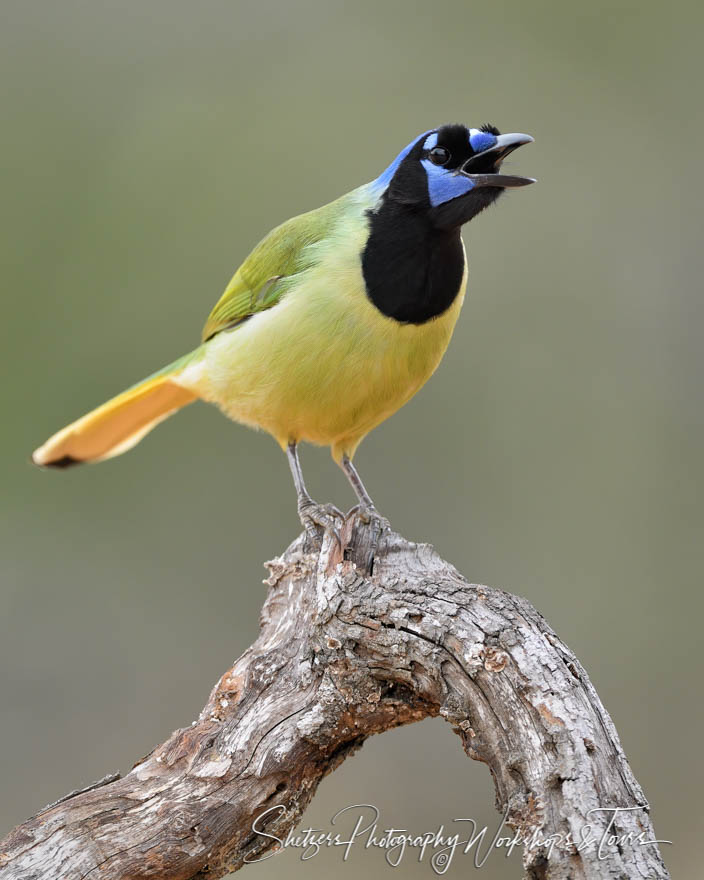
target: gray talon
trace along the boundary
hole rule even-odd
[[[323,505],[318,505],[325,510],[330,517],[338,519],[343,522],[345,518],[344,514],[332,503],[327,503]]]
[[[357,515],[364,524],[368,525],[374,522],[378,527],[380,531],[389,530],[391,528],[389,520],[377,511],[375,507],[370,507],[359,504],[350,509],[348,516]]]
[[[356,517],[359,524],[355,530],[356,536],[352,542],[352,549],[345,550],[347,557],[356,563],[359,568],[368,574],[372,573],[375,555],[383,534],[391,529],[388,519],[380,514],[373,505],[361,503],[348,511],[348,517]]]
[[[336,522],[335,517],[343,518],[340,512],[332,505],[323,505],[311,502],[298,506],[299,517],[304,528],[316,547],[320,547],[322,543],[322,536],[319,529],[331,533],[341,548],[341,541]]]

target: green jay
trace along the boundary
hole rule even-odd
[[[287,454],[296,489],[299,515],[306,530],[319,539],[319,528],[335,530],[330,508],[314,503],[306,489],[296,449],[300,441],[331,447],[333,459],[343,468],[362,509],[372,516],[377,512],[351,460],[360,442],[368,433],[407,402],[433,374],[448,345],[466,293],[467,266],[460,228],[497,199],[505,189],[533,183],[533,179],[499,173],[502,161],[514,149],[533,140],[526,134],[502,134],[491,124],[476,128],[451,123],[418,135],[376,179],[319,208],[290,219],[271,231],[242,263],[206,321],[200,346],[61,430],[33,453],[34,463],[59,469],[82,462],[100,461],[127,451],[164,418],[198,398],[214,403],[232,420],[270,432]]]

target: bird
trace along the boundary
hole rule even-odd
[[[296,491],[298,515],[307,533],[319,543],[326,530],[336,533],[336,508],[314,502],[306,488],[298,453],[301,441],[329,448],[356,495],[360,515],[381,518],[352,460],[362,439],[415,395],[437,368],[449,343],[464,300],[467,283],[467,260],[460,229],[507,190],[533,183],[535,179],[500,173],[501,164],[513,150],[534,140],[529,134],[503,134],[489,123],[476,128],[450,122],[416,136],[376,178],[323,206],[289,219],[264,236],[237,270],[206,320],[199,346],[54,434],[31,455],[35,465],[60,469],[81,463],[102,461],[128,451],[164,419],[198,398],[214,404],[233,421],[268,432],[286,453]]]

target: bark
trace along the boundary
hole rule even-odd
[[[0,841],[0,880],[112,880],[217,878],[264,854],[273,841],[253,831],[253,822],[265,812],[257,827],[280,839],[297,823],[320,782],[371,735],[430,716],[442,716],[454,727],[468,756],[488,764],[495,786],[497,807],[512,828],[533,840],[522,852],[527,878],[668,878],[656,843],[645,799],[620,746],[616,730],[579,661],[528,601],[502,591],[470,584],[428,545],[410,543],[391,531],[384,531],[369,572],[371,529],[352,516],[343,528],[344,559],[336,543],[326,536],[319,554],[301,537],[268,566],[270,573],[259,638],[217,682],[199,718],[141,759],[123,779],[115,774],[42,810]]]

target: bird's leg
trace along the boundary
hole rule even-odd
[[[359,520],[365,524],[363,532],[356,537],[354,554],[355,560],[367,574],[371,574],[378,545],[383,532],[390,529],[389,521],[378,512],[356,469],[347,455],[343,455],[340,464],[359,501],[359,505],[351,510],[348,515],[356,514]]]
[[[300,520],[309,536],[318,547],[321,542],[321,537],[318,531],[318,526],[326,531],[330,531],[341,546],[341,542],[335,521],[335,516],[342,518],[342,514],[331,505],[325,506],[316,503],[309,494],[306,488],[295,442],[289,442],[287,449],[287,456],[297,495],[297,507]]]
[[[341,466],[358,499],[360,507],[369,510],[375,510],[375,506],[364,485],[359,474],[351,461],[347,455],[343,455],[341,462]]]
[[[343,455],[341,462],[341,466],[358,499],[359,503],[357,510],[364,522],[369,522],[373,519],[378,520],[381,527],[389,527],[388,521],[379,514],[358,473],[351,460],[347,455]]]

